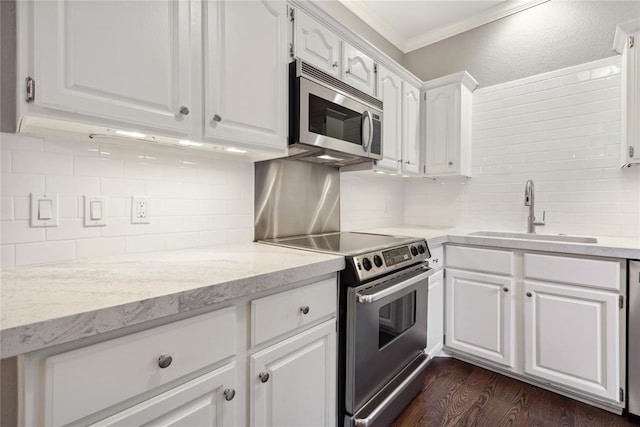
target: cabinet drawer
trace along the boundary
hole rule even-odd
[[[444,266],[444,251],[443,246],[439,246],[435,248],[430,248],[431,257],[428,259],[429,265],[432,269],[438,269]]]
[[[288,291],[251,301],[251,342],[253,346],[293,330],[318,319],[335,314],[337,303],[337,284],[336,277],[328,279]],[[304,313],[304,308],[308,308],[307,314]]]
[[[446,267],[500,274],[509,276],[514,274],[514,257],[513,252],[470,247],[452,246],[447,245],[445,249]]]
[[[45,362],[45,424],[57,426],[74,421],[107,407],[217,362],[234,354],[236,347],[236,309],[232,307],[122,337],[46,358]],[[172,363],[163,369],[158,366],[160,355],[171,355]]]
[[[525,278],[542,280],[609,289],[619,291],[621,285],[620,281],[621,261],[576,258],[560,256],[533,254],[524,254],[524,274]]]

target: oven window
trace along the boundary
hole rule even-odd
[[[405,331],[415,324],[416,318],[416,291],[414,291],[392,302],[381,307],[379,311],[379,348],[383,347],[400,335]]]
[[[309,131],[313,133],[323,135],[362,146],[362,114],[309,93]]]

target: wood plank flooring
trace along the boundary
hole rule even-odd
[[[519,381],[458,360],[447,358],[435,358],[429,366],[423,390],[393,423],[391,427],[436,426],[572,426],[617,427],[639,425],[631,420]]]

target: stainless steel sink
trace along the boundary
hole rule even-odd
[[[504,238],[547,241],[563,242],[578,243],[597,243],[597,239],[592,237],[557,235],[547,235],[523,233],[497,232],[491,231],[480,231],[469,234],[476,236]]]

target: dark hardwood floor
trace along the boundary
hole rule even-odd
[[[423,390],[393,423],[391,427],[428,426],[487,426],[491,427],[510,426],[600,426],[611,427],[640,425],[628,419],[516,380],[455,359],[445,358],[435,358],[429,366]]]

